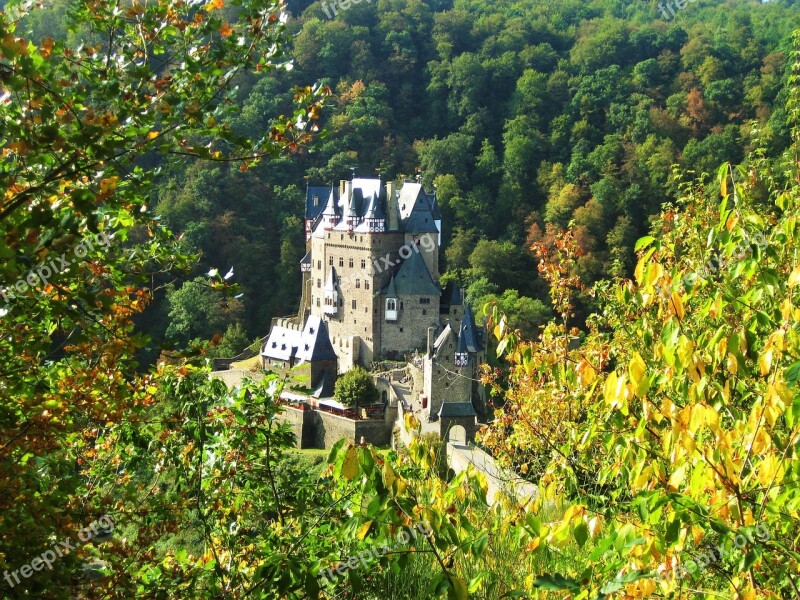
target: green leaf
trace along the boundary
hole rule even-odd
[[[680,519],[674,518],[667,526],[665,534],[665,540],[668,545],[672,545],[678,540],[680,531],[681,525]]]
[[[468,600],[468,593],[467,586],[463,579],[453,575],[448,576],[451,586],[448,590],[448,600]]]
[[[792,364],[786,369],[785,378],[790,387],[794,387],[800,379],[800,360]]]
[[[550,591],[554,591],[567,590],[571,592],[577,592],[581,590],[580,585],[577,580],[565,577],[559,574],[544,574],[535,578],[533,584],[534,588]]]
[[[648,235],[639,238],[635,244],[634,250],[637,252],[651,245],[656,239],[655,237]]]
[[[588,539],[589,535],[588,525],[584,521],[580,521],[573,529],[573,535],[580,547],[583,547]]]

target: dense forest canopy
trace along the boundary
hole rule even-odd
[[[492,299],[506,306],[515,325],[531,336],[547,317],[546,286],[536,277],[535,259],[527,247],[573,222],[581,251],[579,274],[586,284],[606,276],[632,273],[634,241],[648,230],[649,218],[677,196],[676,183],[669,180],[673,163],[700,174],[713,172],[722,161],[740,162],[752,147],[756,132],[770,157],[787,147],[785,72],[790,33],[800,22],[797,2],[700,1],[691,4],[666,21],[654,3],[610,1],[508,2],[383,0],[354,4],[328,19],[321,3],[313,3],[289,23],[295,69],[240,81],[241,110],[229,121],[234,130],[256,137],[266,134],[268,120],[291,110],[290,84],[321,81],[335,90],[335,101],[322,115],[327,138],[290,159],[266,162],[243,174],[237,164],[197,164],[164,180],[157,190],[157,211],[203,255],[202,268],[233,266],[244,292],[241,310],[230,315],[251,337],[265,334],[271,317],[295,312],[299,289],[298,262],[303,253],[301,219],[304,185],[326,185],[353,174],[399,179],[420,177],[428,189],[436,189],[443,214],[446,277],[468,286],[470,299],[481,305]],[[210,325],[191,334],[206,339],[221,329]],[[160,335],[167,325],[153,321],[150,329]]]

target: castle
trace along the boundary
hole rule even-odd
[[[380,179],[354,178],[331,187],[308,187],[306,196],[305,229],[308,250],[300,265],[304,283],[297,317],[275,319],[260,354],[262,368],[290,368],[302,364],[309,368],[312,407],[343,408],[330,398],[337,375],[359,364],[369,369],[381,361],[408,360],[401,385],[384,379],[383,402],[389,405],[387,390],[400,405],[399,412],[414,411],[423,423],[423,429],[446,435],[446,429],[456,424],[464,426],[470,438],[477,426],[476,415],[485,412],[485,391],[477,382],[476,368],[485,358],[483,330],[477,327],[462,290],[451,284],[442,289],[439,284],[439,251],[441,240],[441,217],[435,195],[426,193],[418,182],[406,182],[397,188],[394,182],[382,183]]]

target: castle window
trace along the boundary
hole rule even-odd
[[[319,259],[317,262],[317,269],[320,270],[321,270],[322,266],[321,267],[321,262]]]
[[[319,206],[319,200],[320,200],[319,196],[314,196],[313,199],[313,206],[315,207]]]
[[[320,288],[321,288],[321,280],[319,277],[317,280],[317,287]]]
[[[355,281],[355,287],[356,289],[360,289],[361,285],[361,281],[358,277]]]
[[[452,311],[452,314],[456,315],[458,314],[458,310],[454,308]]]
[[[365,259],[361,259],[361,268],[362,270],[366,268],[366,261]]]
[[[342,307],[343,307],[343,298],[340,297],[339,300],[339,306]]]
[[[354,262],[353,258],[350,258],[349,261],[349,267],[352,268],[353,268],[354,264]]]
[[[343,234],[340,234],[340,241],[343,240]]]
[[[387,321],[396,321],[398,317],[397,312],[397,303],[396,299],[392,298],[388,298],[386,301],[386,312],[385,317]]]
[[[403,303],[401,300],[400,305],[400,310],[403,310]]]
[[[339,257],[339,267],[344,267],[344,259],[343,257]]]
[[[430,298],[422,297],[424,298],[420,298],[420,304],[430,304]]]
[[[320,300],[318,297],[316,300],[316,306],[319,307],[320,307]],[[327,305],[327,302],[326,303]]]
[[[334,258],[331,254],[331,256],[329,256],[329,263],[327,263],[331,266],[333,266],[334,262]]]
[[[354,311],[356,308],[356,299],[352,299],[351,302],[351,307]]]
[[[369,281],[367,280],[365,280],[364,285],[365,289],[368,290],[370,289],[369,285]]]
[[[403,328],[401,326],[399,329],[400,332],[403,332]]]

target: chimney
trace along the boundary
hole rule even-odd
[[[340,198],[344,197],[345,196],[346,184],[346,180],[340,180]]]
[[[349,206],[351,200],[352,192],[352,181],[343,181],[344,187],[343,196],[344,196],[342,201],[343,211],[346,211]]]
[[[386,183],[387,197],[387,212],[388,221],[387,225],[389,231],[397,231],[399,228],[399,211],[397,199],[397,193],[395,189],[395,183],[392,181]]]

